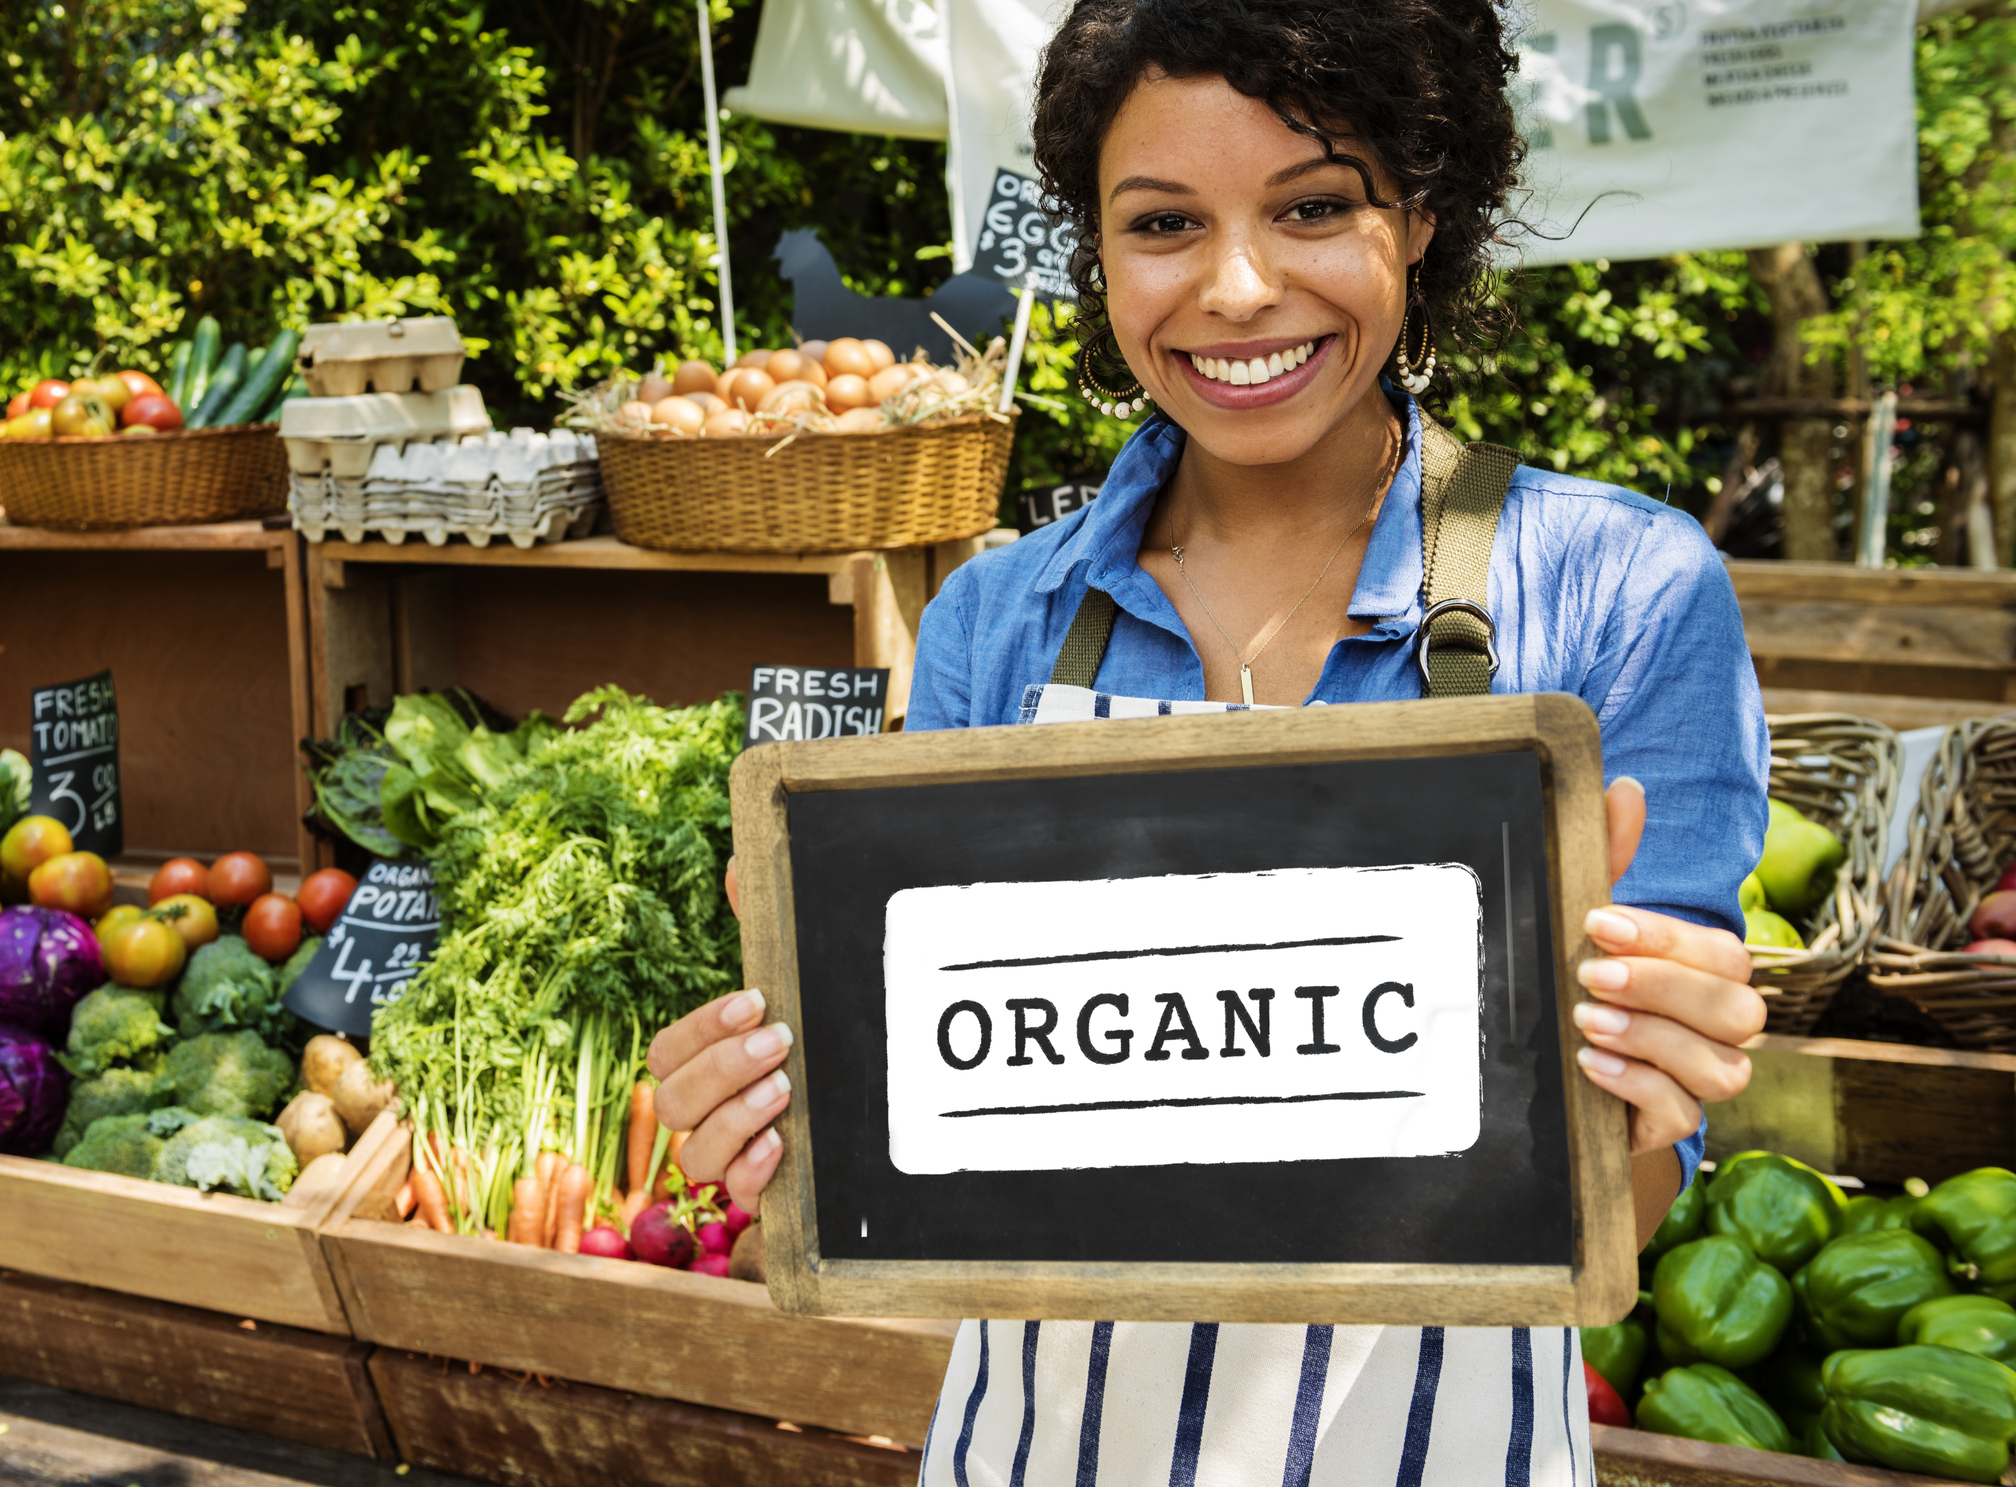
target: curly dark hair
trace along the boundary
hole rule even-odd
[[[1514,187],[1526,151],[1504,89],[1517,62],[1505,44],[1496,0],[1078,0],[1041,58],[1032,137],[1044,187],[1077,229],[1079,248],[1071,267],[1082,313],[1097,320],[1105,309],[1096,248],[1099,152],[1110,124],[1140,77],[1153,69],[1177,78],[1221,75],[1234,90],[1267,103],[1290,129],[1319,140],[1333,159],[1357,170],[1375,207],[1424,208],[1435,216],[1435,240],[1418,273],[1418,285],[1439,335],[1460,335],[1472,327],[1482,300],[1506,196]],[[1368,167],[1376,160],[1397,184],[1397,199],[1379,199]],[[1372,162],[1342,147],[1331,132],[1346,124]]]

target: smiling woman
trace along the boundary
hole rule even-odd
[[[1038,167],[1077,231],[1086,396],[1105,411],[1158,410],[1128,442],[1093,505],[956,569],[923,615],[908,730],[1515,692],[1567,691],[1587,703],[1602,724],[1615,904],[1591,914],[1576,1017],[1581,1075],[1629,1105],[1635,1218],[1647,1237],[1700,1163],[1704,1102],[1732,1097],[1749,1078],[1740,1044],[1762,1027],[1736,894],[1761,849],[1769,745],[1730,582],[1704,534],[1686,515],[1619,488],[1519,465],[1512,451],[1463,450],[1412,402],[1434,373],[1433,338],[1466,330],[1523,152],[1504,93],[1512,65],[1495,0],[1077,0],[1045,53],[1033,122]],[[1573,1330],[1224,1326],[976,1321],[962,1327],[921,1472],[926,1487],[954,1484],[1526,1484],[1577,1487],[1593,1478],[1578,1342]],[[1369,1090],[1433,1092],[1377,1072],[1405,1060],[1406,968],[1385,970],[1322,1030],[1325,985],[1257,987],[1242,999],[1159,972],[1124,1005],[1113,985],[1062,966],[1039,994],[992,1000],[974,955],[944,953],[910,979],[892,950],[884,993],[905,1003],[903,1074],[926,1104],[944,1079],[981,1082],[956,1143],[912,1154],[919,1165],[970,1165],[981,1113],[1056,1106],[1045,1082],[1081,1055],[1129,1101],[1186,1101],[1197,1072],[1287,1026],[1293,1008],[1312,1047],[1365,1060]],[[692,1131],[681,1164],[752,1207],[778,1165],[790,1029],[762,1026],[762,998],[746,992],[661,1032],[651,1057],[665,1122]],[[1198,1224],[1268,1224],[1239,1206],[1238,1167],[1349,1138],[1342,1105],[1306,1104],[1308,1130],[1262,1151],[1229,1116],[1209,1143],[1168,1139],[1167,1162],[1227,1161],[1227,1206]],[[1039,1150],[1024,1140],[1002,1159],[1100,1169],[1111,1152]],[[1220,1053],[1206,1046],[1202,1011],[1226,1018]]]

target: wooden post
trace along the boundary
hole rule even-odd
[[[1996,562],[2001,567],[2016,566],[2016,329],[2005,330],[1995,339],[1993,355],[1994,394],[1988,434],[1989,500],[1992,509]]]
[[[1785,243],[1769,249],[1752,249],[1748,255],[1751,271],[1766,290],[1772,309],[1775,345],[1766,378],[1773,395],[1808,398],[1831,398],[1834,392],[1833,370],[1826,362],[1807,364],[1801,323],[1828,310],[1828,300],[1811,257],[1802,243]],[[1830,561],[1840,556],[1834,532],[1834,497],[1830,453],[1833,431],[1828,421],[1806,418],[1787,418],[1780,427],[1780,457],[1784,481],[1784,558],[1796,561]]]
[[[856,558],[851,566],[855,623],[855,666],[890,668],[888,722],[892,729],[906,713],[913,672],[917,630],[927,598],[927,549],[900,549]]]

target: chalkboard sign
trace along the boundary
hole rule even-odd
[[[792,1313],[1473,1325],[1606,1323],[1630,1309],[1638,1285],[1624,1107],[1575,1073],[1574,964],[1591,952],[1580,925],[1608,895],[1600,742],[1594,717],[1577,698],[1550,695],[1248,712],[787,744],[744,754],[731,777],[746,977],[795,1030],[783,1162],[765,1200],[766,1256],[773,1300]]]
[[[353,1036],[368,1036],[375,1008],[399,1000],[420,964],[433,952],[439,926],[438,898],[431,868],[424,864],[397,863],[374,859],[317,953],[283,999],[287,1008],[314,1026]]]
[[[760,743],[827,739],[881,733],[884,723],[889,675],[888,668],[833,668],[790,666],[758,666],[753,669],[745,731],[745,748]]]
[[[33,778],[31,813],[52,817],[67,827],[75,848],[110,858],[124,851],[123,816],[119,778],[119,720],[111,672],[107,670],[82,680],[32,690],[30,760]]]
[[[972,272],[992,275],[1008,288],[1031,287],[1046,302],[1076,303],[1076,292],[1068,273],[1077,238],[1064,218],[1046,202],[1036,179],[998,167],[976,244]]]
[[[1066,482],[1026,486],[1017,494],[1017,529],[1025,536],[1091,503],[1099,493],[1102,484],[1086,482]]]

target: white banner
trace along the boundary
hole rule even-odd
[[[1519,215],[1558,241],[1536,236],[1521,241],[1525,262],[1649,258],[1678,251],[1743,248],[1792,241],[1912,238],[1918,234],[1912,47],[1915,6],[1908,0],[1537,0],[1520,27],[1521,74],[1515,95],[1530,148],[1526,177],[1534,196]]]

